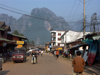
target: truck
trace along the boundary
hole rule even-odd
[[[12,56],[12,61],[15,62],[26,62],[26,49],[23,47],[19,48],[15,48],[13,53]]]

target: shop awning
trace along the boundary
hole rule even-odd
[[[89,45],[85,43],[83,44],[78,44],[68,49],[68,50],[78,48],[82,46],[84,46]]]

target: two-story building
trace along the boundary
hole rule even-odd
[[[27,45],[26,41],[27,43],[27,38],[26,37],[14,34],[11,34],[7,32],[11,31],[10,26],[5,24],[5,22],[1,21],[0,22],[0,57],[4,58],[7,57],[2,55],[4,55],[8,52],[6,51],[13,51],[14,47],[18,45],[17,44],[16,42],[18,41],[22,41],[23,42],[24,40],[23,46],[26,47]]]
[[[8,33],[7,34],[7,39],[11,40],[12,42],[13,43],[8,43],[7,45],[8,47],[12,47],[12,50],[15,46],[19,45],[17,43],[17,41],[23,41],[24,42],[23,45],[26,49],[27,45],[27,38],[23,36],[14,34]]]
[[[11,42],[11,41],[7,39],[7,32],[10,31],[11,31],[10,26],[5,24],[5,22],[1,21],[0,24],[0,53],[2,53],[3,49],[3,47],[6,43]]]
[[[52,47],[56,46],[60,46],[61,42],[61,38],[59,38],[63,35],[65,31],[59,31],[55,30],[57,31],[51,31],[51,45]]]

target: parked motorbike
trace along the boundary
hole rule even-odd
[[[35,55],[32,55],[31,58],[31,63],[34,64],[36,63],[36,59]]]

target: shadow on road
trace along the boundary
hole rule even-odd
[[[5,75],[9,72],[11,71],[0,71],[0,75]]]

